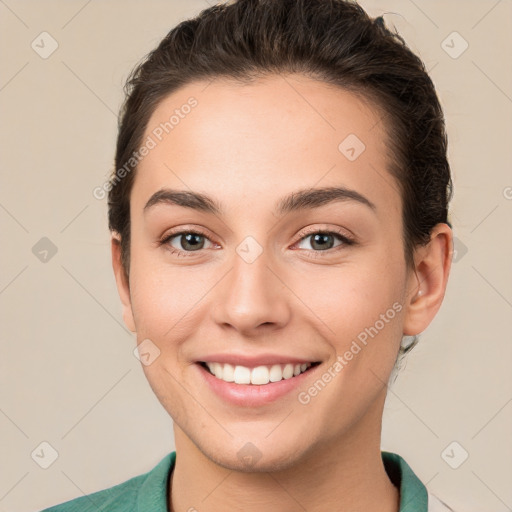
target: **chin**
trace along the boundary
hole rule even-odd
[[[285,436],[279,436],[277,431],[268,437],[266,429],[253,436],[247,434],[227,439],[218,439],[216,443],[206,442],[194,443],[204,456],[216,464],[228,470],[246,473],[257,473],[276,472],[286,470],[298,465],[312,448],[305,436],[294,435],[287,431]]]
[[[298,464],[299,454],[291,452],[275,453],[267,453],[267,451],[260,451],[252,443],[247,442],[239,452],[226,454],[226,452],[220,453],[203,452],[203,454],[216,464],[226,469],[243,473],[267,473],[283,471],[291,468]]]

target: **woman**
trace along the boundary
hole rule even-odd
[[[448,219],[451,182],[443,115],[435,90],[422,63],[399,37],[386,29],[381,18],[373,20],[356,4],[340,0],[240,0],[212,7],[175,27],[132,73],[120,119],[115,170],[109,185],[109,226],[112,233],[112,261],[126,325],[136,334],[142,367],[155,394],[174,421],[176,451],[167,455],[153,470],[114,487],[47,509],[51,511],[119,510],[162,511],[291,511],[364,510],[372,512],[452,510],[431,494],[400,455],[380,450],[382,416],[388,382],[402,355],[413,346],[439,310],[446,288],[452,258],[452,233]]]

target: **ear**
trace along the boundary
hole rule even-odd
[[[122,264],[121,255],[121,246],[120,235],[113,233],[111,239],[112,264],[116,281],[118,292],[122,303],[123,311],[123,320],[131,332],[136,332],[131,303],[131,299],[128,278]]]
[[[403,334],[410,336],[416,335],[424,331],[434,318],[442,303],[445,293],[452,261],[453,251],[453,236],[451,228],[446,223],[439,223],[432,229],[430,241],[426,246],[422,246],[416,249],[414,257],[414,269],[410,273],[407,286],[407,293],[405,301],[405,308]]]

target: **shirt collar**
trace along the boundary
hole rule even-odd
[[[137,512],[146,512],[151,509],[154,512],[168,512],[167,499],[169,490],[170,476],[175,464],[176,456],[176,452],[174,451],[165,456],[152,470],[148,472],[146,477],[139,489],[137,497],[137,503],[136,508]]]
[[[381,455],[385,469],[391,481],[400,491],[400,507],[399,512],[427,512],[428,497],[426,488],[403,458],[397,454],[382,450]],[[165,456],[146,476],[139,490],[137,498],[137,511],[146,512],[150,509],[156,512],[168,512],[167,502],[170,480],[170,474],[174,467],[177,453],[173,451]]]
[[[400,455],[382,450],[381,454],[385,469],[389,477],[393,483],[400,491],[400,507],[399,512],[427,512],[428,500],[427,489],[412,470],[405,460]]]

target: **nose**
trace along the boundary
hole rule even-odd
[[[276,266],[265,250],[253,261],[243,257],[235,251],[233,256],[231,268],[217,288],[213,302],[213,313],[214,321],[224,329],[231,328],[248,337],[269,332],[269,329],[281,329],[289,322],[291,315],[289,300],[293,295],[287,286],[285,275],[281,275]]]

